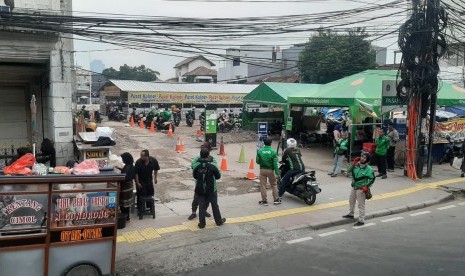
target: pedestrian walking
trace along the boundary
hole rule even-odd
[[[331,176],[332,177],[336,177],[341,171],[342,162],[347,154],[348,148],[348,136],[347,132],[342,132],[341,134],[341,138],[337,141],[335,143],[333,166],[332,171],[327,174]]]
[[[125,174],[125,180],[120,186],[119,206],[121,213],[126,215],[126,219],[129,223],[130,219],[130,208],[132,204],[133,200],[133,192],[134,186],[133,184],[135,177],[134,157],[130,153],[126,152],[120,155],[124,164],[124,168],[115,167],[120,170],[122,174]]]
[[[375,153],[377,163],[378,171],[378,175],[375,177],[382,177],[380,178],[385,179],[387,178],[386,159],[387,150],[389,146],[389,138],[384,134],[384,130],[381,128],[377,128],[377,129],[374,134],[375,142],[376,146]]]
[[[194,192],[194,197],[192,203],[192,212],[190,216],[189,215],[188,220],[192,220],[196,218],[197,216],[196,212],[199,206],[199,198],[198,194]],[[194,171],[201,163],[200,161],[199,163],[200,155],[197,155],[193,160],[191,164],[191,167]],[[201,147],[201,149],[206,148],[210,153],[212,149],[212,148],[208,142],[205,142]],[[214,157],[210,155],[209,158],[211,158],[211,163],[215,165],[216,166],[217,165],[217,161]],[[206,212],[206,217],[211,217],[211,213]]]
[[[279,175],[278,158],[277,152],[271,148],[272,140],[269,136],[268,138],[264,139],[264,147],[257,151],[256,162],[260,167],[260,177],[259,175],[261,196],[262,200],[258,202],[261,205],[268,206],[267,197],[266,185],[269,180],[272,190],[272,194],[274,201],[274,205],[281,204],[281,199],[279,198],[277,184],[277,175]]]
[[[354,226],[360,226],[364,225],[365,221],[365,208],[366,194],[375,181],[375,176],[373,171],[370,165],[368,165],[370,161],[370,157],[369,153],[362,153],[361,157],[355,159],[348,169],[348,173],[352,174],[351,190],[349,200],[349,213],[342,218],[347,218],[354,219],[355,203],[358,202],[359,215],[358,222],[355,223]]]
[[[155,158],[150,155],[148,150],[143,150],[140,155],[140,159],[136,161],[135,168],[136,175],[135,176],[137,195],[137,201],[139,217],[142,219],[142,215],[146,207],[141,205],[141,197],[154,197],[154,185],[157,184],[157,176],[160,169],[159,163]]]
[[[199,204],[199,222],[198,227],[202,229],[206,227],[206,211],[209,204],[211,205],[214,219],[217,225],[220,226],[225,223],[226,219],[221,216],[218,204],[217,187],[216,180],[221,179],[221,174],[216,165],[212,164],[212,159],[210,157],[208,149],[202,148],[200,152],[200,158],[199,160],[200,164],[193,170],[193,176],[196,181],[195,192],[198,196]]]
[[[387,171],[392,172],[394,171],[394,167],[395,163],[394,158],[396,145],[399,140],[399,135],[398,131],[394,128],[393,122],[389,122],[388,127],[387,136],[389,139],[389,147],[387,151]]]

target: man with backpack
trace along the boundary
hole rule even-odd
[[[213,157],[211,157],[207,148],[202,148],[200,152],[200,158],[197,162],[201,163],[193,170],[193,177],[196,179],[195,192],[198,196],[199,202],[199,222],[198,227],[202,229],[206,227],[206,212],[208,205],[211,205],[214,219],[217,225],[220,226],[225,223],[226,219],[221,217],[221,215],[218,204],[217,187],[216,180],[221,178],[221,174],[217,167],[213,164]]]

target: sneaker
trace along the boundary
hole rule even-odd
[[[211,217],[211,214],[207,212],[206,212],[205,216],[207,217]]]
[[[274,199],[274,204],[277,205],[281,204],[282,202],[283,201],[279,198],[275,200]]]
[[[221,221],[221,223],[217,223],[217,226],[221,226],[222,225],[226,222],[226,218],[222,218]]]
[[[331,174],[331,177],[337,177],[337,174],[333,174],[335,173]]]
[[[200,229],[204,229],[205,227],[205,225],[204,224],[200,224],[199,222],[198,226]]]
[[[329,172],[328,175],[332,175],[333,173],[334,172]]]
[[[364,224],[364,222],[358,221],[358,222],[353,225],[355,226],[363,226]]]
[[[382,179],[386,179],[387,177],[387,175],[384,175],[380,178]]]
[[[264,206],[268,206],[268,202],[266,201],[259,201],[259,204]]]
[[[354,219],[354,215],[347,214],[347,215],[342,216],[343,218]]]
[[[461,173],[461,177],[464,177],[465,175],[465,173]]]
[[[196,218],[197,217],[196,213],[192,213],[188,218],[188,220],[192,220]]]

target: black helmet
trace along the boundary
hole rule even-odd
[[[365,156],[367,161],[366,163],[370,163],[371,158],[371,154],[368,152],[366,152],[362,151],[361,156]]]

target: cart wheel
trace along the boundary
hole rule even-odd
[[[81,263],[79,264],[75,264],[71,267],[65,271],[64,276],[100,276],[102,275],[101,271],[98,266],[95,265],[90,263]]]

